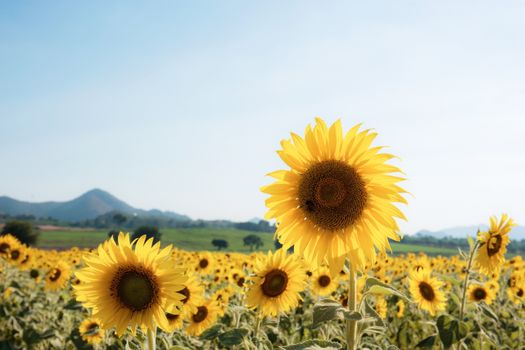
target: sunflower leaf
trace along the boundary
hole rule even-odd
[[[313,321],[312,328],[316,328],[327,321],[344,319],[353,320],[358,320],[362,318],[361,314],[358,312],[350,312],[343,307],[339,302],[333,300],[327,299],[323,299],[315,304],[313,310]]]
[[[206,330],[200,335],[200,339],[205,340],[212,340],[218,337],[219,333],[221,332],[223,327],[221,323],[219,323],[211,327]]]
[[[458,320],[449,315],[442,315],[438,317],[436,324],[438,328],[439,332],[439,336],[446,350],[454,344],[458,342],[462,339],[467,335],[469,330],[468,325],[464,322]]]
[[[323,340],[313,339],[315,340],[310,340],[300,343],[286,346],[279,348],[286,350],[338,350],[342,349],[342,345],[339,343]]]
[[[436,340],[436,335],[433,335],[426,338],[419,342],[416,346],[416,348],[428,349],[432,349],[434,347]]]
[[[391,286],[375,278],[371,277],[366,280],[365,285],[365,290],[370,293],[375,294],[391,295],[395,295],[401,298],[410,303],[411,301],[409,298],[399,291]]]
[[[248,330],[243,328],[237,328],[228,331],[219,335],[218,339],[221,344],[225,346],[231,346],[238,345],[243,341],[244,337],[248,334]]]

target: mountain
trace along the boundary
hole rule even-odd
[[[33,203],[21,201],[5,196],[0,196],[0,213],[12,216],[21,215],[30,215],[43,218],[51,217],[62,221],[73,222],[91,219],[110,212],[119,212],[136,215],[149,216],[160,216],[172,218],[176,220],[184,221],[191,220],[189,217],[173,212],[166,212],[155,209],[149,210],[144,210],[135,208],[122,201],[109,193],[100,189],[93,189],[70,201],[62,202],[49,202]]]
[[[487,225],[482,224],[477,226],[460,226],[443,229],[438,231],[422,230],[418,231],[415,235],[426,236],[432,236],[436,238],[452,237],[453,238],[465,238],[469,235],[475,238],[478,228],[482,231],[489,229]],[[525,239],[525,226],[515,226],[511,231],[509,235],[511,240],[518,240]]]

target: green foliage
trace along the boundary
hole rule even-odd
[[[131,237],[132,240],[139,238],[144,235],[146,235],[147,239],[153,238],[154,243],[160,241],[162,235],[157,227],[153,226],[141,226],[135,230]]]
[[[439,337],[445,349],[449,348],[454,344],[466,337],[469,330],[468,325],[464,322],[456,319],[449,315],[442,315],[438,317],[436,324],[439,332]]]
[[[14,236],[21,242],[27,245],[35,245],[37,241],[38,237],[38,231],[34,230],[31,224],[27,222],[21,221],[10,221],[6,223],[1,232],[0,235],[10,234]]]
[[[215,247],[219,250],[228,248],[228,245],[229,247],[228,241],[221,239],[215,239],[211,242],[214,247]]]
[[[259,249],[259,247],[263,246],[263,242],[260,236],[252,234],[243,238],[244,246],[249,246],[251,251],[252,250],[255,248],[255,249]]]

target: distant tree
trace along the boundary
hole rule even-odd
[[[255,247],[257,249],[263,245],[262,239],[259,236],[255,235],[251,234],[253,235],[249,235],[243,238],[244,246],[249,246],[251,252],[254,248]]]
[[[211,243],[215,247],[219,250],[228,248],[229,245],[227,241],[222,239],[213,239]]]
[[[113,215],[112,219],[114,223],[118,226],[122,225],[123,223],[127,221],[127,217],[121,213],[117,213]]]
[[[0,235],[10,234],[14,236],[21,242],[28,245],[34,245],[37,240],[39,232],[33,229],[32,225],[29,223],[21,221],[10,221],[6,223],[1,232]]]
[[[154,239],[154,243],[160,241],[161,235],[158,228],[154,226],[141,226],[135,230],[131,237],[132,241],[133,240],[142,236],[142,235],[146,235],[147,239],[152,238]]]

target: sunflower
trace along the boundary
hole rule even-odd
[[[376,250],[383,251],[391,248],[387,239],[399,240],[399,229],[395,218],[406,219],[394,203],[407,203],[402,194],[406,192],[397,184],[405,179],[391,174],[401,172],[397,167],[385,163],[394,156],[379,152],[383,147],[370,147],[377,134],[369,130],[359,131],[360,125],[356,125],[345,136],[339,119],[329,129],[322,119],[317,118],[314,128],[307,126],[304,139],[292,132],[291,139],[281,141],[282,150],[276,152],[291,169],[275,171],[268,175],[277,180],[272,184],[261,188],[262,192],[270,195],[265,204],[269,209],[265,216],[268,219],[276,219],[278,225],[275,235],[286,250],[293,246],[295,251],[302,255],[317,267],[326,262],[335,273],[341,270],[347,254],[356,268],[363,269],[366,263],[375,260]]]
[[[174,268],[171,256],[171,245],[161,250],[159,242],[153,245],[153,239],[146,240],[146,236],[142,236],[132,243],[128,234],[119,233],[118,244],[114,239],[110,239],[100,245],[96,251],[83,257],[87,266],[81,269],[76,275],[82,283],[73,286],[76,291],[77,299],[83,303],[86,308],[93,308],[93,316],[100,319],[104,328],[114,327],[120,337],[130,325],[134,333],[139,325],[143,330],[154,329],[157,325],[164,329],[168,329],[168,321],[164,311],[168,309],[173,313],[179,313],[184,295],[178,292],[184,288],[183,284],[186,280],[183,268]]]
[[[403,300],[401,299],[399,299],[396,304],[396,316],[399,318],[403,317],[405,308],[405,304]]]
[[[492,287],[491,289],[489,284],[485,285],[481,284],[471,284],[468,289],[468,294],[469,300],[475,302],[479,302],[483,301],[487,304],[491,304],[495,297],[495,291]]]
[[[300,297],[299,293],[304,290],[306,283],[306,275],[303,269],[303,265],[294,255],[287,255],[286,250],[280,249],[274,253],[270,252],[257,261],[254,274],[250,281],[252,282],[247,293],[246,304],[249,308],[259,308],[263,315],[276,316],[282,312],[286,312],[297,306]]]
[[[45,277],[45,290],[55,291],[63,288],[66,283],[69,279],[70,275],[70,270],[69,265],[62,261],[57,262],[59,263],[54,264],[54,267],[50,268],[47,273]]]
[[[478,239],[481,244],[477,251],[475,258],[475,265],[481,272],[488,275],[499,271],[505,260],[506,248],[510,241],[508,234],[512,228],[516,225],[512,219],[505,214],[503,214],[498,224],[496,215],[490,218],[490,227],[488,232],[478,232]]]
[[[197,262],[195,267],[195,271],[202,274],[210,274],[213,270],[213,259],[211,254],[207,252],[202,252],[204,253],[200,253],[197,257]]]
[[[18,268],[21,270],[26,271],[24,270],[29,270],[33,264],[34,256],[32,249],[28,247],[25,247],[19,260],[18,264]]]
[[[16,237],[10,234],[6,234],[4,235],[0,235],[0,256],[7,257],[10,251],[10,250],[15,249],[21,246],[21,244]]]
[[[173,332],[178,329],[181,329],[184,323],[184,318],[182,314],[177,312],[172,313],[168,312],[164,312],[167,319],[167,325],[166,325],[164,330],[169,333]]]
[[[219,313],[219,309],[215,301],[210,300],[203,303],[197,307],[197,311],[189,317],[189,324],[186,328],[186,332],[190,335],[196,336],[200,335],[203,331],[207,329],[216,322]]]
[[[324,296],[328,295],[337,289],[338,285],[339,285],[339,281],[337,277],[333,277],[328,268],[323,266],[317,269],[314,273],[311,278],[311,285],[312,291],[315,295]]]
[[[93,318],[86,318],[79,326],[79,332],[83,340],[92,345],[97,344],[101,342],[104,336],[105,332],[101,325],[100,320]]]
[[[181,313],[185,315],[187,314],[196,312],[197,307],[203,300],[204,291],[202,286],[199,281],[196,275],[190,275],[187,280],[183,284],[184,288],[178,292],[184,296],[184,297],[181,301],[183,305],[181,309]]]
[[[388,306],[386,301],[384,297],[381,297],[376,300],[375,309],[375,310],[379,316],[383,319],[385,319],[387,315],[388,310]]]
[[[444,310],[446,306],[446,301],[445,294],[440,289],[444,284],[440,281],[430,276],[430,271],[426,270],[421,270],[418,272],[411,273],[409,288],[415,302],[422,310],[426,310],[433,316],[439,311]]]

